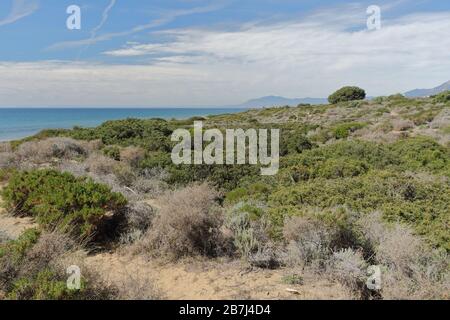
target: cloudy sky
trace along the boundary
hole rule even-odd
[[[326,97],[334,90],[345,85],[358,85],[366,89],[369,95],[385,95],[420,88],[434,87],[450,79],[450,1],[434,0],[361,1],[355,2],[331,0],[177,0],[0,0],[0,106],[209,106],[238,104],[252,98],[269,95],[279,95],[287,97]],[[381,30],[367,30],[367,9],[371,4],[381,7],[382,21]],[[81,30],[70,30],[66,27],[67,7],[74,4],[81,8]]]

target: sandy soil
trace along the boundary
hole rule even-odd
[[[304,282],[302,285],[288,285],[283,283],[283,277],[292,274],[294,270],[282,269],[273,270],[251,269],[246,269],[240,261],[210,261],[187,260],[177,263],[163,263],[159,261],[146,261],[139,257],[131,258],[114,254],[102,254],[90,257],[86,261],[88,266],[93,267],[103,275],[108,282],[115,283],[124,283],[131,278],[142,282],[151,280],[166,298],[172,300],[180,300],[187,299],[191,300],[218,299],[230,300],[237,299],[345,299],[349,297],[345,289],[338,284],[302,274]]]

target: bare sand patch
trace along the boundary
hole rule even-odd
[[[146,261],[141,257],[129,257],[121,256],[115,253],[109,253],[92,256],[87,258],[87,265],[95,268],[105,279],[113,284],[126,282],[129,277],[139,281],[152,281],[162,293],[165,298],[172,300],[202,300],[221,299],[225,300],[242,299],[253,299],[258,300],[269,299],[346,299],[351,298],[345,288],[338,284],[310,275],[304,275],[304,285],[288,285],[283,283],[283,277],[294,271],[287,269],[268,270],[258,269],[246,269],[240,261],[195,260],[191,259],[176,263],[169,263],[156,260]]]

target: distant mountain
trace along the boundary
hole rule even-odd
[[[267,96],[256,99],[253,99],[246,102],[236,107],[251,108],[269,107],[276,106],[296,106],[300,104],[326,104],[328,99],[318,98],[296,98],[292,99],[278,96]]]
[[[413,98],[416,97],[426,97],[438,94],[442,92],[450,90],[450,81],[447,82],[435,88],[429,89],[416,89],[405,93],[405,96]]]

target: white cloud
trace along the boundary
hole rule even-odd
[[[12,8],[10,12],[7,17],[2,20],[0,20],[0,26],[2,26],[10,24],[15,22],[25,17],[30,15],[36,11],[39,7],[38,1],[36,0],[13,0],[12,3]]]
[[[190,94],[191,87],[183,88],[184,84],[192,81],[194,85],[204,81],[204,75],[195,70],[183,69],[173,67],[117,65],[111,65],[62,61],[46,61],[44,62],[6,62],[0,63],[0,93],[2,106],[109,106],[132,105],[146,106],[151,105],[184,105],[188,99],[200,103],[202,94],[199,89],[199,95]],[[203,87],[206,91],[206,82]]]
[[[236,31],[193,29],[165,31],[167,42],[144,44],[130,43],[124,48],[104,53],[116,57],[137,57],[149,60],[148,64],[130,65],[113,65],[67,62],[0,63],[0,93],[3,105],[128,105],[210,105],[233,104],[252,98],[270,94],[292,97],[312,96],[324,97],[342,85],[358,85],[364,87],[370,95],[380,95],[406,91],[418,87],[432,87],[450,79],[450,62],[447,55],[450,50],[450,12],[413,15],[383,22],[383,28],[378,31],[365,31],[365,10],[354,10],[344,19],[331,15],[311,16],[298,21],[290,21],[269,25],[256,24],[248,25]],[[361,30],[354,29],[355,21],[361,21]]]
[[[170,35],[173,40],[165,43],[135,44],[121,49],[105,52],[108,56],[127,57],[147,56],[160,66],[182,66],[186,64],[199,70],[214,70],[224,76],[231,70],[242,72],[246,70],[249,83],[254,83],[261,79],[260,85],[273,93],[295,96],[304,95],[326,96],[330,91],[341,85],[348,84],[358,84],[366,87],[372,94],[384,94],[413,88],[417,85],[437,85],[436,81],[448,79],[450,72],[450,61],[447,56],[450,49],[450,13],[437,13],[407,16],[396,20],[384,21],[382,30],[372,31],[361,28],[357,31],[348,31],[353,22],[362,17],[361,26],[365,21],[364,11],[359,11],[359,17],[353,11],[351,16],[344,19],[325,14],[310,17],[302,21],[293,21],[270,25],[256,25],[233,32],[198,30],[200,29],[166,31],[166,35]],[[229,82],[235,81],[231,75]]]

